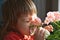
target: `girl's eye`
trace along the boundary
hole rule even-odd
[[[31,21],[26,21],[27,23]]]

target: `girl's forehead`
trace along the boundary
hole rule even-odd
[[[17,20],[28,21],[32,19],[32,17],[30,16],[23,16],[21,17]]]
[[[23,18],[27,18],[33,16],[30,14],[23,14],[19,17]]]
[[[24,20],[28,19],[32,17],[32,15],[24,15],[24,14],[20,16],[19,19],[23,19]]]
[[[31,14],[26,15],[22,14],[24,15],[21,15],[19,19],[23,19],[24,20],[29,19],[33,19],[31,18],[38,15],[36,14],[29,15]]]

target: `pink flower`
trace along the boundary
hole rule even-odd
[[[46,16],[45,22],[44,20],[44,24],[49,24],[50,22],[48,18]]]
[[[55,16],[54,16],[53,12],[49,12],[47,13],[47,17],[46,17],[44,22],[45,24],[49,24],[49,23],[54,21],[55,20]]]
[[[48,12],[47,14],[47,18],[46,16],[44,23],[47,24],[51,23],[49,22],[53,22],[59,20],[60,20],[60,13],[58,12]]]
[[[37,26],[42,24],[42,23],[41,19],[37,17],[37,18],[34,19],[34,22],[32,19],[31,24],[36,25],[37,25]]]
[[[38,26],[40,26],[42,23],[41,19],[39,17],[38,18],[36,14],[33,14],[32,17],[30,28],[30,35],[34,35],[35,32]]]
[[[55,20],[60,20],[60,13],[58,12],[54,12]]]
[[[43,28],[47,29],[49,32],[53,32],[53,26],[52,25],[48,25]]]

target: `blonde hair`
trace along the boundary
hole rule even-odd
[[[32,0],[8,0],[4,3],[3,8],[3,17],[4,23],[2,29],[3,27],[1,34],[2,38],[6,33],[7,32],[12,30],[12,27],[10,26],[15,26],[17,22],[18,17],[22,15],[23,14],[33,14],[33,12],[37,13],[37,11],[35,5]]]

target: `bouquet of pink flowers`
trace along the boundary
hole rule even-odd
[[[46,40],[47,38],[50,34],[50,32],[53,30],[52,25],[48,25],[43,28],[42,26],[43,24],[40,18],[39,19],[35,13],[32,17],[30,28],[30,31],[31,35],[34,35],[36,30],[36,28],[40,30],[43,30],[45,34],[44,37]]]
[[[49,24],[51,22],[60,21],[60,13],[58,12],[48,12],[47,14],[47,18],[46,16],[44,23],[46,24]]]
[[[52,12],[48,12],[47,14],[47,17],[45,19],[44,24],[51,25],[53,26],[54,30],[51,34],[47,39],[48,40],[60,40],[60,13],[56,11]]]

